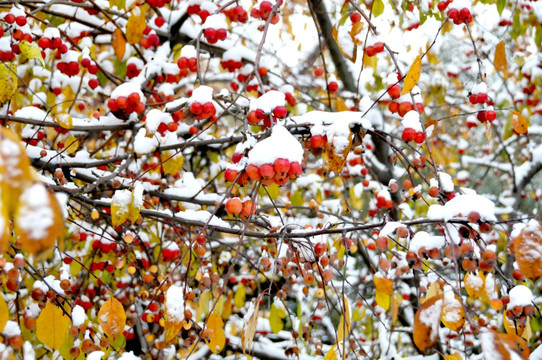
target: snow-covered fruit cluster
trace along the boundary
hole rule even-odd
[[[145,109],[145,102],[146,100],[138,85],[131,83],[125,83],[118,86],[111,94],[111,96],[107,103],[107,105],[111,112],[119,119],[127,120],[132,113],[141,114]]]
[[[488,97],[487,92],[487,86],[483,81],[473,87],[469,95],[469,102],[472,104],[479,104],[484,105],[489,104],[493,104],[492,100]],[[483,123],[488,121],[491,122],[496,119],[496,113],[491,105],[489,108],[478,112],[477,117],[478,120]]]
[[[235,152],[232,158],[233,166],[225,170],[224,177],[229,182],[237,181],[238,184],[243,186],[253,182],[260,182],[264,185],[284,185],[291,179],[295,179],[301,175],[302,171],[303,148],[296,138],[291,135],[288,130],[281,125],[275,125],[272,130],[271,136],[255,144],[253,148],[248,152],[248,156],[244,156],[244,150]]]
[[[198,121],[203,120],[214,120],[216,113],[216,108],[212,100],[213,88],[206,86],[201,86],[193,90],[191,97],[188,102],[189,106],[189,111]]]
[[[452,1],[449,9],[446,15],[452,20],[455,25],[458,25],[464,23],[470,24],[473,19],[470,8],[470,1],[466,0],[465,1],[461,0]],[[447,6],[443,8],[446,9]]]
[[[255,211],[255,207],[252,200],[248,199],[243,201],[237,197],[229,199],[228,200],[225,205],[226,212],[231,215],[236,216],[240,215],[246,218],[252,215]]]
[[[181,50],[180,56],[177,60],[177,65],[180,70],[181,77],[188,76],[189,72],[193,73],[197,73],[197,51],[195,47],[191,45],[185,45]]]
[[[250,110],[247,116],[247,122],[252,125],[257,125],[261,124],[265,127],[271,127],[272,121],[274,122],[287,116],[287,110],[285,106],[286,102],[286,96],[281,91],[271,90],[260,97],[250,102]]]
[[[402,124],[404,128],[402,134],[402,140],[406,142],[413,141],[418,144],[425,142],[425,137],[420,120],[420,116],[418,112],[411,110],[403,117]]]
[[[256,19],[261,19],[265,21],[269,18],[273,9],[273,4],[269,1],[265,0],[260,2],[259,6],[254,6],[251,10],[250,16]],[[271,24],[277,24],[280,18],[278,14],[273,14],[270,21]],[[277,0],[281,3],[278,5],[282,5],[283,0]]]
[[[225,14],[217,14],[213,15],[210,15],[206,20],[203,25],[203,34],[206,40],[210,44],[215,44],[219,41],[222,41],[226,39],[228,34],[226,28],[228,27],[225,18]]]

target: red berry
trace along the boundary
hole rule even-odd
[[[335,81],[333,81],[328,84],[328,89],[330,93],[335,93],[338,89],[338,83]]]
[[[46,37],[43,37],[38,40],[38,46],[43,49],[48,49],[52,47],[52,43],[51,39],[50,39]]]
[[[361,19],[361,15],[357,12],[354,13],[350,15],[350,19],[352,23],[358,23]]]
[[[373,47],[376,53],[381,53],[384,49],[384,44],[382,42],[379,42],[375,43]]]
[[[123,96],[119,96],[116,100],[117,102],[118,108],[124,110],[128,105],[128,100],[127,98]]]
[[[367,56],[371,57],[375,55],[376,55],[377,52],[374,46],[368,46],[365,48],[365,52]]]
[[[486,121],[490,121],[490,122],[495,120],[496,118],[496,112],[492,110],[489,110],[485,112],[485,116],[484,117]]]
[[[247,165],[246,172],[249,178],[253,181],[259,181],[261,178],[259,167],[253,164]]]
[[[239,198],[234,198],[228,200],[225,205],[226,212],[231,215],[239,215],[243,209],[243,205]]]
[[[243,157],[244,156],[243,153],[242,153],[237,152],[232,155],[232,162],[235,164],[239,162]]]
[[[281,176],[283,176],[288,173],[289,167],[290,167],[290,163],[288,159],[281,158],[277,159],[276,159],[273,165],[273,167],[276,173],[281,174]]]
[[[321,135],[313,135],[310,139],[310,144],[312,148],[317,149],[323,147],[326,142],[325,137]]]
[[[157,27],[162,27],[164,25],[165,21],[166,20],[162,17],[160,16],[156,18],[155,18],[154,22]]]
[[[88,81],[89,88],[90,87],[92,89],[96,89],[99,85],[99,83],[97,79],[93,78]]]
[[[457,9],[453,8],[449,10],[447,14],[450,19],[455,20],[459,15],[459,11]]]
[[[319,77],[323,75],[324,71],[322,68],[316,68],[314,71],[315,76]]]
[[[13,14],[9,13],[4,17],[5,22],[9,24],[13,24],[15,21],[15,16]]]
[[[284,118],[287,114],[287,109],[283,106],[277,106],[273,111],[273,115],[278,118]]]
[[[113,98],[108,100],[107,105],[110,110],[114,112],[115,111],[119,110],[119,107],[117,103],[117,100]]]
[[[197,115],[201,114],[203,111],[203,106],[199,102],[195,102],[191,104],[190,109],[190,110],[192,114]]]
[[[424,142],[425,140],[425,135],[422,131],[416,133],[414,140],[417,144],[420,144]]]
[[[145,109],[145,104],[142,102],[140,102],[136,104],[133,111],[137,114],[142,114]]]
[[[300,176],[302,172],[302,166],[297,162],[291,162],[290,165],[288,172],[290,179],[292,179],[296,178]]]
[[[227,30],[225,29],[220,29],[216,30],[216,37],[220,40],[225,40],[227,36]]]
[[[173,132],[177,131],[178,127],[178,124],[175,122],[171,122],[169,123],[168,123],[167,127],[168,131]]]
[[[478,93],[476,96],[476,100],[478,104],[483,104],[487,102],[488,98],[487,94],[485,93]]]
[[[406,142],[408,142],[414,140],[416,136],[416,130],[415,130],[411,128],[405,128],[403,131],[402,136],[402,140]]]
[[[387,91],[389,96],[393,99],[396,99],[400,97],[401,89],[401,87],[397,84],[389,86]]]
[[[224,173],[224,178],[225,176],[226,181],[230,182],[234,182],[238,175],[238,173],[236,170],[230,169],[226,169]]]
[[[265,164],[260,167],[260,173],[263,179],[272,179],[275,175],[275,171],[273,165],[269,164]]]

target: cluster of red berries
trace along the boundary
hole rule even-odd
[[[473,19],[470,10],[467,8],[461,8],[463,9],[459,10],[456,8],[452,8],[447,13],[448,17],[452,20],[455,25],[458,25],[462,23],[471,23]]]
[[[165,136],[166,132],[176,132],[178,128],[178,123],[174,121],[171,121],[167,123],[165,122],[161,122],[158,127],[157,130],[162,136]]]
[[[410,111],[414,110],[414,107],[411,101],[400,101],[402,102],[394,101],[401,97],[401,88],[399,84],[396,84],[388,86],[387,92],[390,97],[392,101],[388,103],[388,110],[393,113],[398,113],[402,118]],[[416,107],[419,113],[421,113],[424,111],[424,107],[422,103],[416,103]]]
[[[376,195],[375,196],[376,200],[376,205],[377,209],[388,209],[393,207],[393,202],[390,197],[389,192],[386,190],[382,190],[374,194]]]
[[[120,96],[116,98],[112,98],[108,100],[107,105],[110,110],[117,118],[127,120],[131,113],[141,114],[145,109],[145,103],[141,101],[141,97],[139,93],[133,91],[128,97]]]
[[[238,5],[230,9],[224,10],[224,14],[231,20],[229,21],[235,22],[246,23],[248,20],[248,14],[242,6]]]
[[[484,92],[480,92],[478,93],[471,93],[469,96],[469,102],[472,104],[484,104],[489,101],[488,95]]]
[[[141,70],[135,62],[128,62],[127,66],[126,75],[130,79],[138,76],[141,72]]]
[[[231,59],[227,60],[222,60],[221,63],[221,67],[230,72],[233,72],[241,68],[243,65],[242,61],[238,61]]]
[[[101,251],[102,252],[107,254],[108,253],[117,249],[117,243],[113,241],[103,242],[99,240],[94,240],[92,244],[92,249]]]
[[[160,8],[165,6],[165,5],[170,3],[172,1],[170,0],[147,0],[146,2],[152,7]]]
[[[190,15],[198,15],[204,24],[206,20],[210,15],[209,11],[205,10],[202,10],[198,4],[194,4],[196,5],[192,5],[188,6],[187,10],[187,14]]]
[[[273,9],[273,4],[269,1],[262,1],[260,4],[259,8],[255,7],[252,8],[251,12],[251,16],[256,19],[261,19],[267,21],[267,20]],[[278,14],[274,14],[271,19],[269,23],[274,24],[278,23],[279,19],[280,18]]]
[[[271,127],[271,117],[273,120],[273,122],[276,122],[277,118],[282,118],[286,117],[287,113],[286,107],[282,106],[277,106],[272,110],[271,114],[266,113],[261,109],[251,110],[247,116],[247,121],[252,125],[256,125],[262,122],[265,127]]]
[[[74,76],[78,74],[80,70],[79,63],[76,61],[65,62],[63,61],[58,61],[56,65],[57,69],[61,72],[69,76]]]
[[[279,158],[272,164],[264,164],[260,166],[250,163],[238,178],[239,172],[233,169],[227,169],[224,174],[225,178],[228,182],[233,182],[236,178],[238,184],[243,186],[246,185],[252,181],[261,181],[263,185],[273,185],[271,184],[283,185],[287,183],[289,179],[295,179],[301,175],[302,171],[301,163],[295,162],[291,162],[287,159],[283,158]]]
[[[227,36],[227,30],[223,28],[218,29],[210,28],[206,28],[204,31],[204,35],[206,39],[209,44],[214,44],[218,42],[220,40],[225,40]]]
[[[41,37],[38,41],[38,46],[42,49],[44,50],[49,49],[55,49],[60,51],[60,53],[66,53],[68,49],[67,45],[63,43],[61,38],[57,37],[53,38],[45,37]]]
[[[153,32],[152,34],[151,31],[152,30],[150,27],[146,27],[143,33],[145,36],[141,39],[140,43],[142,47],[146,49],[150,49],[152,46],[156,47],[160,45],[160,40],[157,34]]]
[[[187,76],[189,71],[193,73],[197,72],[197,60],[195,57],[189,58],[183,57],[179,57],[177,61],[177,66],[179,67],[181,76]]]
[[[415,129],[411,128],[404,128],[402,134],[402,140],[406,142],[413,141],[418,144],[422,144],[425,140],[425,134],[421,131],[416,131]]]
[[[17,25],[22,27],[23,26],[27,24],[27,20],[25,16],[21,15],[17,16],[13,15],[15,14],[9,13],[5,15],[4,20],[7,24],[11,24],[16,23]]]
[[[159,310],[160,307],[158,301],[153,301],[155,302],[150,303],[147,308],[145,312],[143,312],[142,316],[142,320],[148,323],[159,323],[163,315]]]
[[[231,215],[236,216],[241,215],[246,218],[255,213],[255,208],[251,199],[243,201],[236,197],[228,200],[225,205],[226,212]]]
[[[295,96],[290,92],[285,92],[285,99],[289,106],[295,106],[297,104],[297,100]]]
[[[379,53],[381,53],[384,49],[384,43],[380,42],[376,42],[375,44],[368,46],[365,49],[365,54],[370,57],[374,56]]]
[[[15,53],[11,50],[4,51],[0,50],[0,60],[6,62],[12,61],[15,57]]]
[[[170,263],[171,261],[176,259],[180,257],[180,250],[178,247],[174,249],[168,248],[163,249],[161,255],[161,261],[162,259],[164,263]]]
[[[190,111],[196,118],[198,120],[213,119],[216,114],[216,109],[214,105],[211,101],[206,102],[202,104],[202,103],[195,101],[197,102],[193,102],[190,106]]]
[[[484,110],[477,113],[477,120],[483,123],[488,121],[491,122],[495,120],[496,118],[496,112],[493,110]]]

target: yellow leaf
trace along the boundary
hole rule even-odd
[[[481,273],[475,274],[467,272],[464,279],[464,286],[467,293],[471,298],[476,299],[482,295],[485,290],[485,276]]]
[[[329,350],[326,355],[324,359],[325,360],[337,360],[336,349],[337,345],[333,345]]]
[[[337,343],[343,341],[347,337],[350,332],[351,328],[351,323],[350,308],[349,303],[347,298],[343,295],[342,300],[340,304],[341,308],[343,308],[343,312],[341,315],[337,330]]]
[[[440,295],[443,293],[442,288],[439,282],[438,281],[434,281],[429,287],[426,294],[425,299],[425,300],[429,299],[434,296],[439,295]]]
[[[523,275],[529,279],[535,280],[542,277],[542,266],[540,266],[540,260],[542,257],[542,226],[538,225],[530,225],[524,228],[514,240],[513,243],[514,254],[520,270]]]
[[[56,122],[63,128],[66,129],[72,129],[73,127],[73,120],[71,115],[66,113],[60,113],[62,114],[57,114],[55,117]]]
[[[175,308],[179,306],[176,300],[182,300],[182,290],[180,287],[173,285],[168,290],[166,293],[165,307],[164,342],[168,344],[175,339],[182,328],[183,324],[184,313]],[[168,304],[173,304],[174,309],[168,309]]]
[[[353,39],[356,35],[360,33],[363,28],[364,24],[363,22],[359,21],[359,22],[352,24],[352,29],[351,27],[350,34]]]
[[[114,33],[113,31],[111,43],[113,47],[116,57],[120,62],[123,58],[125,53],[126,47],[126,40],[123,33],[121,29],[117,28],[115,28]]]
[[[465,314],[463,307],[459,298],[456,295],[448,296],[448,293],[444,298],[444,305],[442,309],[442,313],[441,320],[444,325],[449,329],[453,331],[458,331],[462,328],[464,324]]]
[[[71,135],[66,139],[64,141],[66,153],[70,155],[74,154],[78,151],[79,145],[79,141],[72,135]]]
[[[501,41],[497,44],[494,57],[494,65],[497,70],[501,72],[506,72],[506,71],[508,64],[506,56],[505,41]]]
[[[283,320],[286,316],[286,312],[284,308],[284,305],[277,300],[275,300],[271,306],[269,320],[270,327],[273,333],[277,334],[283,329],[284,325]]]
[[[140,213],[142,204],[143,204],[143,188],[141,184],[137,183],[132,192],[132,199],[129,208],[129,219],[132,223],[136,223],[139,218]]]
[[[66,339],[71,322],[68,316],[64,314],[61,308],[49,302],[47,302],[37,319],[36,324],[36,334],[37,338],[40,342],[55,350],[59,350]]]
[[[42,183],[36,182],[24,189],[19,198],[18,203],[18,207],[14,217],[15,231],[18,234],[21,247],[33,255],[38,255],[45,251],[54,247],[55,243],[63,234],[63,221],[62,212],[54,194],[48,191]]]
[[[8,102],[15,94],[17,90],[18,86],[18,79],[16,75],[16,65],[12,63],[0,63],[0,103],[4,104]]]
[[[221,352],[225,345],[225,334],[223,328],[224,324],[221,316],[214,312],[211,312],[208,319],[206,327],[209,331],[209,340],[207,344],[210,350],[215,354],[217,354]]]
[[[444,359],[447,360],[463,360],[462,355],[457,352],[452,353],[454,354],[448,355],[443,355]]]
[[[512,114],[512,128],[515,133],[519,135],[527,134],[528,132],[528,128],[527,119],[524,117],[518,112],[514,111]]]
[[[211,292],[208,290],[206,290],[201,293],[199,300],[199,304],[197,312],[196,317],[197,320],[201,319],[202,316],[206,316],[209,310],[209,302],[211,299]]]
[[[126,321],[126,315],[123,307],[121,303],[115,298],[111,297],[103,304],[99,311],[98,315],[98,319],[101,327],[105,334],[110,337],[114,339],[121,335],[122,335]]]
[[[0,201],[0,224],[4,224],[0,230],[0,254],[2,254],[8,247],[9,242],[11,238],[11,233],[9,225],[8,227],[9,221],[9,217],[7,213],[7,209],[4,205],[4,197],[3,190],[0,186],[0,199],[3,201]],[[0,175],[1,176],[3,175],[1,170]],[[1,330],[3,328],[0,326]]]
[[[161,159],[162,167],[164,174],[176,175],[182,168],[184,161],[182,154],[171,151],[165,151],[160,154]]]
[[[239,284],[234,296],[234,303],[235,307],[239,309],[243,307],[245,303],[245,298],[246,294],[245,292],[244,285],[240,283],[241,284]]]
[[[409,93],[414,87],[417,83],[420,77],[421,73],[421,60],[420,56],[417,56],[405,77],[403,87],[401,94],[402,95]]]
[[[22,55],[28,59],[34,59],[39,60],[39,61],[43,67],[45,64],[40,48],[32,44],[25,40],[24,40],[19,43],[19,47]]]
[[[4,299],[2,295],[0,295],[0,329],[4,330],[5,325],[9,319],[10,318],[9,309],[7,304]]]
[[[334,100],[336,101],[335,105],[336,109],[337,112],[348,111],[349,109],[346,105],[344,101],[341,97],[338,97]]]
[[[438,342],[438,331],[440,324],[443,305],[443,295],[437,295],[425,301],[420,307],[416,313],[413,328],[413,339],[415,344],[420,351],[424,353]]]
[[[391,297],[391,302],[390,307],[391,305],[392,324],[396,322],[398,317],[399,307],[403,301],[402,295],[399,293],[397,293],[392,296]]]
[[[393,282],[391,279],[384,277],[378,276],[378,274],[374,276],[374,280],[375,288],[383,293],[387,295],[392,295],[393,293]]]
[[[126,25],[126,38],[128,42],[133,45],[139,43],[143,37],[143,33],[146,27],[146,18],[144,13],[139,14],[141,15],[132,14],[129,18]]]
[[[348,142],[345,147],[342,143],[342,137],[340,140],[341,144],[341,148],[336,148],[334,144],[334,137],[328,139],[326,146],[325,152],[323,156],[327,166],[330,170],[335,172],[336,174],[340,174],[346,162],[347,157],[350,150],[352,146],[352,134],[350,133],[348,138]]]
[[[242,348],[244,353],[250,351],[255,333],[256,329],[257,322],[259,309],[260,296],[255,299],[250,308],[244,318],[245,322],[242,333],[241,338]],[[247,322],[246,320],[248,315],[250,315]],[[254,310],[250,313],[251,309]]]
[[[390,305],[390,295],[387,294],[377,289],[375,292],[375,299],[377,304],[385,310],[387,311],[389,309]]]
[[[111,202],[111,212],[112,226],[116,227],[124,223],[128,219],[129,215],[130,205],[132,202],[132,194],[129,190],[125,189],[121,190],[116,190]]]

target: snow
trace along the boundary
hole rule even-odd
[[[496,221],[495,212],[495,206],[492,201],[483,196],[475,194],[466,194],[462,195],[458,195],[449,201],[444,205],[433,204],[429,208],[427,215],[428,219],[443,219],[447,221],[457,217],[466,217],[470,212],[475,211],[479,213],[482,221]]]
[[[133,203],[135,207],[141,208],[143,205],[144,201],[143,197],[143,193],[144,189],[142,183],[138,181],[138,182],[135,183],[134,189],[132,195]]]
[[[3,330],[2,333],[4,337],[10,337],[18,335],[21,335],[21,330],[17,322],[15,321],[8,320],[5,325]]]
[[[19,109],[15,112],[13,116],[18,117],[29,119],[40,121],[51,121],[51,119],[47,114],[46,112],[34,106],[30,106]]]
[[[198,87],[193,90],[192,95],[189,100],[190,105],[191,104],[195,102],[200,102],[198,103],[203,104],[207,102],[211,102],[213,99],[213,88],[203,85]]]
[[[248,155],[248,163],[260,166],[266,164],[272,164],[277,159],[282,158],[287,159],[291,162],[295,162],[302,163],[304,151],[298,140],[282,125],[278,124],[273,127],[271,136],[257,143]]]
[[[33,344],[28,341],[25,341],[23,345],[23,351],[24,357],[23,355],[23,360],[35,360],[35,353],[34,349]]]
[[[418,112],[414,110],[411,110],[403,117],[402,124],[404,128],[411,128],[417,131],[423,131],[422,126],[420,120],[420,116]]]
[[[140,357],[135,355],[132,350],[128,352],[124,352],[118,359],[119,360],[139,360],[140,358]]]
[[[142,155],[151,153],[159,146],[159,141],[154,137],[147,137],[147,132],[145,128],[141,128],[136,135],[134,141],[134,150],[138,155]]]
[[[487,86],[485,82],[481,82],[473,86],[472,90],[471,91],[472,94],[487,93]]]
[[[431,235],[424,231],[417,231],[414,235],[410,242],[409,249],[410,251],[414,251],[416,254],[421,248],[425,248],[427,250],[443,248],[445,244],[445,240],[443,236],[439,236]]]
[[[264,111],[264,113],[271,113],[275,107],[281,106],[285,106],[286,102],[284,93],[275,90],[271,90],[264,94],[258,98],[250,101],[250,111],[260,109]]]
[[[80,326],[84,324],[87,319],[87,317],[84,308],[79,305],[75,305],[72,310],[72,320],[73,326],[79,327]]]
[[[184,220],[201,222],[205,223],[209,222],[210,225],[220,227],[230,228],[229,224],[217,217],[213,215],[209,212],[204,210],[197,211],[190,209],[185,210],[187,211],[180,211],[175,213],[175,217],[181,218]]]
[[[97,350],[98,351],[94,351],[88,354],[86,359],[89,360],[101,360],[102,358],[105,354],[105,352]]]
[[[206,20],[202,27],[204,29],[212,28],[213,29],[228,29],[228,26],[226,21],[226,17],[223,13],[219,13],[219,14],[210,15]]]
[[[517,285],[509,291],[509,295],[510,301],[507,306],[507,310],[512,310],[516,306],[524,307],[532,304],[533,297],[532,293],[530,289],[524,285]]]
[[[441,186],[442,186],[441,190],[445,191],[450,193],[454,191],[454,184],[451,176],[448,174],[444,172],[438,172],[438,174]]]
[[[129,190],[125,189],[121,190],[116,190],[112,199],[112,204],[115,204],[121,208],[127,208],[130,204],[132,201],[132,194]]]
[[[24,190],[20,197],[20,207],[18,211],[18,215],[15,220],[20,229],[24,231],[28,237],[34,240],[43,240],[48,234],[49,228],[54,225],[54,214],[50,202],[49,194],[44,186],[40,183],[37,183]]]
[[[171,285],[166,293],[166,301],[165,305],[167,313],[166,313],[168,321],[180,322],[184,320],[185,300],[184,302],[183,288],[179,286],[175,285]]]
[[[147,130],[147,134],[151,135],[156,132],[161,123],[168,124],[174,121],[172,117],[169,113],[156,109],[151,109],[146,115],[145,123],[145,127]]]
[[[430,330],[429,336],[431,340],[435,340],[437,336],[441,317],[443,304],[443,300],[439,298],[434,304],[420,312],[419,319],[422,323],[426,325]]]
[[[197,48],[192,45],[184,45],[181,50],[180,57],[184,57],[188,59],[197,57]]]
[[[397,228],[404,226],[402,223],[398,222],[387,222],[384,227],[380,230],[379,235],[381,237],[386,237],[393,233]]]

